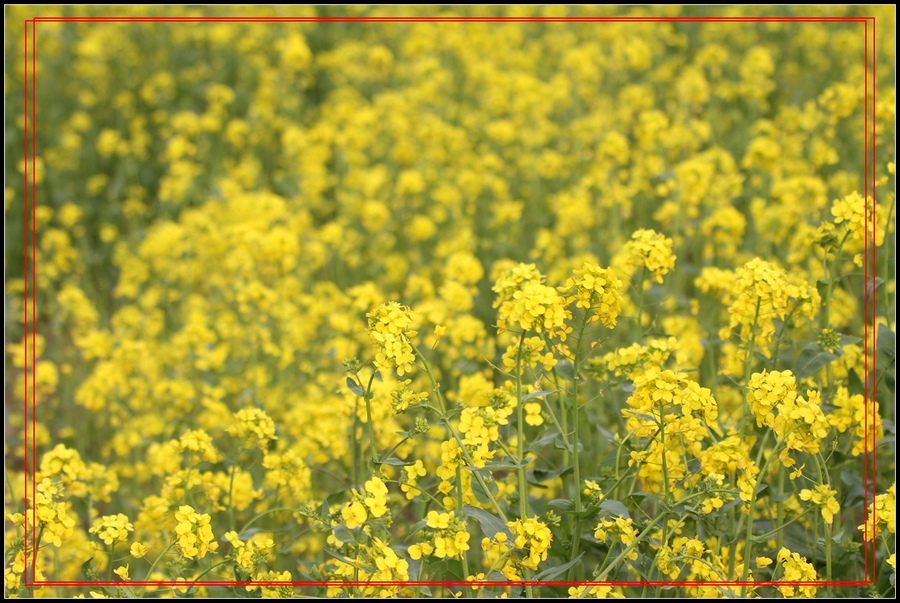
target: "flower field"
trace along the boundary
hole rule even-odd
[[[895,593],[895,9],[891,7],[455,7],[451,9],[394,7],[16,7],[6,7],[5,594],[20,597],[154,598],[189,597],[893,597]],[[330,21],[55,21],[23,22],[38,16],[341,17]],[[751,17],[828,15],[832,20],[565,20],[558,17]],[[557,18],[452,22],[360,21],[356,17],[439,16]]]

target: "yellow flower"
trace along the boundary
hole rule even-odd
[[[782,548],[777,555],[777,561],[783,565],[783,576],[776,581],[781,582],[812,582],[817,581],[818,577],[813,565],[807,562],[806,558],[802,557],[797,553],[792,553],[786,548]],[[797,596],[807,598],[815,597],[816,591],[816,586],[779,586],[779,590],[784,597],[790,597]]]
[[[834,515],[840,511],[840,507],[835,497],[837,491],[831,489],[826,485],[819,485],[813,490],[805,489],[801,490],[800,495],[801,500],[806,501],[811,501],[815,504],[821,507],[821,513],[826,524],[832,525],[833,521]]]
[[[347,504],[342,511],[342,517],[346,525],[349,529],[353,529],[363,524],[367,519],[366,507],[360,502],[354,500]]]
[[[878,531],[883,529],[887,529],[889,533],[894,534],[896,529],[896,511],[895,488],[896,484],[892,484],[890,488],[883,494],[876,496],[873,502],[869,504],[866,522],[857,528],[864,532],[864,540],[870,541],[876,538]]]
[[[182,505],[174,515],[178,523],[176,527],[177,543],[184,557],[188,559],[201,558],[205,557],[208,552],[217,552],[218,544],[215,540],[210,524],[211,518],[209,514],[202,514],[196,513],[192,506]]]
[[[589,322],[601,321],[605,327],[610,328],[614,327],[618,316],[621,310],[622,298],[620,291],[622,284],[612,270],[600,268],[599,266],[585,262],[582,269],[574,271],[574,277],[569,278],[565,286],[560,288],[561,292],[568,294],[567,303],[576,303],[576,307],[589,310]]]
[[[674,268],[676,258],[673,252],[673,241],[663,235],[648,229],[639,229],[633,233],[632,240],[625,244],[624,253],[632,273],[638,266],[648,270],[653,280],[659,283],[663,283],[663,276]]]
[[[131,545],[130,550],[130,554],[135,558],[143,558],[147,553],[147,547],[140,542],[136,542]]]
[[[525,419],[526,423],[532,426],[540,426],[544,421],[541,415],[542,407],[539,402],[530,402],[525,404],[524,408],[527,413]]]
[[[118,542],[123,542],[127,540],[128,532],[134,531],[134,526],[130,523],[125,515],[120,513],[116,515],[104,516],[95,521],[89,532],[97,534],[100,539],[108,546]]]
[[[126,563],[126,566],[116,568],[113,572],[123,580],[127,581],[130,580],[129,573],[129,567]]]
[[[410,340],[417,334],[411,328],[414,318],[411,309],[396,302],[387,302],[367,314],[370,339],[379,349],[375,361],[378,367],[388,370],[396,367],[399,376],[412,371],[412,365],[415,359]]]

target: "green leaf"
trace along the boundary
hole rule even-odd
[[[630,518],[629,511],[622,502],[614,500],[605,500],[600,503],[599,508],[604,511],[608,512],[612,515],[621,517],[625,519]]]
[[[574,448],[571,444],[567,444],[561,437],[557,436],[554,440],[554,448],[562,450],[567,450],[570,454],[574,454]],[[583,443],[579,441],[578,446],[579,452],[583,451]]]
[[[477,501],[483,504],[490,504],[492,500],[492,497],[496,497],[499,492],[499,488],[493,479],[487,474],[483,479],[487,488],[487,490],[482,486],[481,481],[477,479],[473,479],[471,483],[472,490]]]
[[[842,347],[853,345],[861,342],[863,338],[848,335],[844,334],[839,334],[839,340],[838,345]]]
[[[569,466],[558,470],[551,470],[531,469],[526,472],[528,481],[533,484],[537,484],[555,479],[573,472],[573,467]]]
[[[505,534],[510,542],[513,540],[512,535],[505,524],[496,516],[480,508],[469,505],[464,505],[463,510],[465,515],[472,518],[478,522],[483,532],[487,537],[492,538],[497,534],[501,532]]]
[[[409,534],[407,536],[406,540],[409,540],[416,533],[427,526],[427,520],[421,520],[415,524],[410,530]]]
[[[254,535],[262,530],[262,528],[249,528],[238,535],[238,539],[244,542],[249,541]]]
[[[878,353],[885,356],[885,357],[892,364],[895,357],[895,334],[890,328],[883,324],[879,324],[878,327],[876,341],[876,349]]]
[[[570,361],[562,361],[558,362],[555,368],[557,374],[565,380],[571,382],[575,382],[574,364]]]
[[[817,341],[807,345],[798,356],[793,369],[794,376],[799,380],[813,375],[827,365],[836,360],[843,354],[843,350],[839,350],[835,353],[830,353],[822,350]]]
[[[858,375],[853,369],[848,371],[848,391],[850,395],[861,395],[864,393],[862,381]]]
[[[340,499],[347,490],[343,489],[328,495],[323,502],[321,514],[323,522],[328,523],[330,512],[330,506]]]
[[[601,425],[597,425],[596,428],[607,443],[611,444],[615,444],[615,437],[612,432]]]
[[[870,298],[874,293],[885,281],[882,277],[875,277],[874,282],[867,283],[866,289]]]
[[[96,570],[92,567],[93,556],[87,560],[81,566],[80,572],[83,577],[89,580],[96,580],[98,576]]]
[[[378,380],[379,382],[383,382],[383,378],[380,372],[376,370],[373,374],[374,379]]]
[[[570,500],[566,499],[554,499],[549,502],[548,506],[554,509],[558,509],[563,513],[574,511],[575,507],[574,503]]]
[[[338,552],[326,547],[323,547],[323,551],[334,558],[352,567],[356,567],[367,572],[372,573],[374,568],[350,559]]]
[[[567,512],[572,516],[578,519],[584,520],[588,520],[594,517],[600,513],[600,507],[597,505],[590,505],[579,512],[573,511]]]
[[[335,538],[339,541],[343,543],[355,543],[356,541],[355,535],[345,526],[338,525],[334,526],[334,530]]]
[[[562,574],[575,565],[580,561],[584,554],[583,552],[574,559],[561,565],[549,568],[535,575],[532,579],[536,581],[541,580],[550,580]]]
[[[770,500],[773,502],[783,502],[791,498],[795,494],[791,491],[779,492],[772,491],[769,495]]]
[[[522,403],[535,398],[544,398],[552,394],[559,392],[561,390],[543,390],[541,391],[533,392],[522,397]]]
[[[655,503],[659,502],[659,498],[657,494],[650,493],[643,491],[637,491],[632,494],[628,497],[632,500],[638,505],[645,503],[649,498],[649,501]]]
[[[347,377],[346,383],[348,387],[353,393],[359,397],[365,397],[365,392],[351,377]]]
[[[541,437],[532,443],[529,447],[529,451],[534,452],[538,452],[548,445],[548,444],[552,443],[559,434],[559,431],[554,430],[545,434]]]
[[[518,464],[510,463],[486,463],[484,467],[474,467],[468,466],[467,469],[471,471],[487,472],[503,470],[515,470],[528,465],[531,461],[524,461]]]
[[[376,463],[376,464],[380,464],[392,466],[406,466],[414,463],[404,461],[398,458],[394,457],[391,457]]]

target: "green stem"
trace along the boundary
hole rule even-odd
[[[457,490],[457,517],[462,524],[464,520],[462,513],[463,509],[462,487],[461,470],[461,466],[456,466]],[[469,572],[466,552],[462,550],[462,562],[463,574],[466,580],[468,580]],[[470,587],[464,589],[468,596],[474,594]]]
[[[754,509],[758,488],[754,487],[749,504],[747,512],[747,524],[745,536],[745,544],[742,577],[742,581],[746,583],[749,576],[749,569],[753,540],[752,531],[754,519]],[[778,458],[778,453],[781,446],[777,444],[766,460],[758,475],[763,476],[767,475],[769,465],[773,459]],[[745,597],[747,587],[745,583],[741,588],[741,598]],[[735,545],[732,550],[736,549],[736,545],[737,539],[735,539]]]
[[[838,245],[834,258],[829,266],[827,262],[827,252],[826,255],[826,277],[827,281],[825,298],[823,301],[823,311],[820,326],[823,329],[828,327],[830,315],[830,307],[835,275],[835,269],[838,265],[841,258],[842,250],[852,231],[848,230]]]
[[[779,540],[775,548],[780,551],[781,547],[780,540],[781,535],[786,527],[797,521],[809,513],[812,509],[808,509],[801,514],[787,521],[783,524],[779,525],[779,527],[768,532],[753,537],[754,542],[762,542],[766,540],[770,537],[777,534],[779,538]]]
[[[753,361],[753,354],[755,350],[755,337],[761,303],[761,298],[757,297],[754,319],[749,340],[747,347],[747,354],[744,381],[744,402],[740,427],[740,437],[742,442],[744,439],[750,412],[747,390],[750,379],[752,375]]]
[[[895,317],[891,315],[890,308],[894,307],[891,301],[891,293],[890,289],[887,285],[890,281],[890,262],[889,258],[893,257],[888,248],[887,256],[884,262],[884,275],[883,277],[885,285],[884,287],[886,304],[885,307],[885,317],[888,318],[888,324],[893,324]],[[891,224],[895,208],[895,196],[892,195],[890,205],[887,213],[886,224]],[[886,229],[886,239],[892,236]],[[894,234],[894,241],[896,241],[896,235]]]
[[[415,485],[405,484],[407,487],[412,488],[416,490],[421,494],[425,495],[433,502],[438,506],[442,506],[441,501],[438,501],[435,497],[424,490]],[[404,485],[398,480],[383,480],[387,483],[395,483],[399,485]]]
[[[832,524],[824,521],[825,539],[827,595],[831,599],[833,594],[832,589]],[[819,453],[812,455],[816,465],[819,478],[820,485],[826,485],[830,490],[830,480],[819,459]]]
[[[783,526],[788,524],[784,524],[784,502],[783,498],[785,486],[784,481],[785,474],[783,465],[780,465],[778,482],[779,486],[779,499],[776,506],[777,525],[781,526],[777,529],[776,551],[780,551],[782,547],[783,537]]]
[[[211,566],[195,578],[191,580],[189,589],[187,594],[191,593],[190,592],[190,588],[193,588],[193,583],[197,582],[204,576],[214,569],[220,566],[231,562],[231,560],[223,560]]]
[[[361,486],[360,477],[360,460],[361,454],[359,440],[357,436],[359,425],[358,404],[359,398],[356,396],[354,403],[354,413],[353,430],[351,438],[351,443],[353,455],[353,487],[355,488]]]
[[[115,541],[110,545],[109,552],[108,569],[108,573],[107,580],[112,582],[113,568],[113,559],[116,542]]]
[[[524,404],[522,400],[522,387],[521,370],[522,348],[525,336],[527,331],[523,331],[519,339],[517,353],[515,381],[517,406],[517,448],[518,464],[523,465],[525,454],[524,415]],[[528,492],[526,475],[527,474],[525,466],[519,466],[518,472],[520,519],[523,523],[527,516]],[[531,585],[526,585],[526,598],[533,598],[533,590]],[[530,580],[530,570],[525,569],[525,581]]]
[[[413,343],[409,342],[415,353],[422,361],[423,367],[429,379],[438,401],[440,410],[439,413],[448,431],[457,442],[465,457],[470,466],[474,466],[474,462],[466,449],[461,437],[453,427],[448,418],[444,417],[446,410],[446,406],[438,384],[429,363]],[[499,504],[491,493],[479,471],[475,471],[473,475],[489,498],[494,508],[504,523],[508,523],[508,519]]]
[[[660,521],[669,513],[663,512],[650,522],[644,530],[635,538],[633,542],[626,547],[621,554],[614,559],[598,576],[597,581],[604,581],[609,574],[617,565],[623,561],[626,557],[650,532],[656,525]]]
[[[278,512],[287,511],[294,511],[298,510],[294,507],[275,507],[277,508],[270,509],[260,513],[255,516],[244,525],[238,533],[238,535],[242,534],[254,523],[259,519],[267,515]]]
[[[773,357],[771,367],[772,365],[772,370],[777,370],[777,365],[783,336],[787,326],[793,316],[794,312],[798,309],[799,305],[794,307],[791,311],[785,318],[780,327],[773,344],[774,348],[772,355]]]
[[[234,464],[231,469],[228,498],[229,502],[228,513],[229,511],[229,529],[233,531],[235,522],[234,514],[233,495],[233,489],[235,473],[238,464]]]
[[[667,465],[667,460],[665,434],[665,424],[664,405],[662,401],[660,401],[660,412],[659,435],[662,448],[661,454],[662,458],[663,488],[667,506],[669,503],[669,485]]]
[[[559,381],[559,377],[555,368],[553,369],[554,383],[558,391],[557,400],[559,404],[559,408],[561,421],[556,421],[555,413],[551,413],[564,441],[566,448],[563,452],[563,467],[568,466],[569,461],[568,438],[568,422],[567,411],[565,402],[566,398],[563,394],[563,388],[560,387]]]
[[[153,572],[156,566],[166,553],[174,547],[176,543],[172,542],[154,561],[151,566],[147,573],[147,581],[151,581]],[[141,598],[145,597],[147,586],[145,583],[141,594]]]
[[[646,275],[646,266],[642,266],[641,277],[640,277],[637,289],[638,297],[638,303],[637,326],[639,339],[643,337],[642,326],[643,304],[643,285]]]
[[[9,496],[10,502],[10,506],[14,509],[16,509],[16,501],[14,500],[15,492],[12,485],[11,479],[8,472],[8,468],[4,465],[4,475]],[[17,526],[17,533],[19,532],[19,528]]]
[[[367,430],[372,452],[373,461],[377,464],[379,461],[375,437],[372,414],[371,411],[371,389],[374,379],[375,371],[373,371],[366,388],[364,398],[366,407],[367,423]]]
[[[588,310],[585,311],[580,322],[578,335],[576,341],[573,363],[573,378],[571,402],[573,437],[573,473],[576,516],[574,524],[574,532],[569,561],[575,560],[579,554],[581,535],[581,521],[580,514],[583,509],[580,467],[579,417],[578,394],[578,376],[580,368],[582,342],[588,318]],[[574,565],[569,572],[569,578],[572,579],[576,572]]]

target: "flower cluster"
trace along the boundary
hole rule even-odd
[[[342,517],[346,526],[351,529],[358,527],[365,523],[370,516],[377,519],[388,513],[387,502],[388,489],[383,480],[376,476],[365,482],[364,493],[360,493],[354,490],[352,500],[345,505],[341,512]]]
[[[818,580],[818,575],[813,565],[797,553],[793,553],[786,548],[781,548],[776,558],[784,572],[778,581],[789,582],[813,582]],[[784,597],[791,597],[798,596],[804,598],[814,598],[818,588],[811,585],[803,585],[801,586],[779,586],[778,589]]]
[[[703,441],[709,438],[711,429],[716,432],[721,432],[715,420],[718,415],[717,404],[708,390],[671,370],[661,370],[656,367],[650,367],[634,379],[635,390],[626,402],[627,406],[621,411],[628,429],[635,437],[648,440],[649,445],[641,450],[632,450],[629,464],[639,466],[638,474],[649,490],[658,492],[673,487],[688,474],[687,460],[699,457],[703,448]]]
[[[410,546],[409,553],[411,558],[417,560],[426,555],[430,555],[439,559],[456,559],[469,550],[469,543],[470,535],[467,530],[466,523],[453,514],[444,512],[430,511],[426,518],[426,526],[430,529],[426,536],[427,540]]]
[[[269,443],[277,438],[275,434],[275,425],[273,421],[263,410],[255,408],[246,408],[238,411],[235,415],[235,423],[225,430],[241,443],[243,447],[255,447],[265,451]]]
[[[834,411],[827,416],[828,423],[842,433],[851,428],[855,438],[851,454],[855,456],[865,452],[873,452],[876,442],[884,436],[883,424],[878,403],[873,400],[867,401],[862,394],[850,395],[848,389],[843,386],[839,386],[833,398]]]
[[[840,511],[840,507],[835,496],[838,492],[825,485],[817,485],[814,490],[804,489],[800,490],[800,498],[804,501],[810,501],[821,508],[821,513],[825,523],[831,525],[835,515]]]
[[[410,328],[414,318],[410,309],[396,302],[388,302],[371,311],[367,315],[369,327],[369,335],[372,342],[379,350],[376,356],[376,364],[385,370],[397,369],[397,374],[401,376],[411,371],[414,360],[413,350],[409,340],[416,336],[416,332]]]
[[[536,570],[541,561],[546,560],[552,542],[552,533],[548,526],[535,517],[523,519],[507,523],[513,538],[512,543],[517,551],[519,551],[518,563],[525,569]]]
[[[622,298],[620,291],[622,284],[613,271],[586,262],[582,268],[574,271],[574,276],[569,278],[565,286],[560,287],[560,291],[568,295],[567,303],[575,303],[577,308],[582,308],[589,312],[588,322],[601,322],[607,328],[615,327],[617,318],[621,310]]]
[[[513,6],[493,10],[505,24],[477,23],[480,7],[118,7],[116,25],[105,6],[9,7],[7,37],[7,148],[27,151],[6,164],[5,217],[13,235],[7,244],[7,502],[5,587],[7,597],[294,596],[289,580],[309,581],[304,594],[333,597],[564,596],[567,590],[513,581],[590,581],[568,592],[576,597],[642,596],[642,586],[602,586],[607,580],[688,580],[666,595],[738,598],[812,594],[791,581],[816,575],[840,585],[864,575],[859,546],[880,564],[894,565],[893,400],[895,83],[886,77],[866,89],[862,57],[892,70],[896,47],[890,7],[819,6],[828,23],[793,23],[797,9],[771,7],[775,20],[759,27],[740,22],[754,7],[708,7],[700,11],[732,23],[670,21],[700,8]],[[27,52],[31,20],[61,14],[35,57]],[[861,17],[878,20],[878,40],[857,35]],[[866,112],[876,112],[875,135],[859,138]],[[875,487],[875,501],[853,495],[860,480]],[[892,595],[888,572],[879,567],[877,592]],[[569,19],[599,12],[613,21],[588,24]],[[152,23],[162,16],[214,23]],[[669,22],[635,23],[651,11]],[[33,129],[30,100],[44,118]],[[69,587],[84,579],[108,586]],[[444,582],[440,593],[421,582]]]
[[[632,545],[637,535],[631,519],[619,516],[610,518],[602,518],[597,525],[594,531],[594,538],[599,541],[612,544],[618,542],[627,547]],[[633,560],[637,559],[637,552],[633,549],[626,554],[626,558]]]
[[[498,327],[501,331],[509,329],[520,330],[524,332],[533,331],[540,333],[545,332],[552,337],[557,336],[564,340],[569,329],[565,322],[569,315],[565,300],[555,288],[542,284],[542,278],[532,265],[521,264],[508,271],[497,280],[493,288],[498,295],[494,305],[498,310]]]
[[[647,270],[654,281],[658,283],[663,283],[663,276],[674,269],[676,257],[673,253],[673,240],[653,230],[645,229],[639,229],[633,233],[631,240],[625,244],[623,252],[630,273],[639,268]]]
[[[736,328],[740,340],[753,345],[765,355],[770,355],[769,345],[775,333],[775,319],[783,321],[795,313],[811,319],[815,316],[821,303],[821,298],[816,288],[810,285],[803,279],[791,278],[783,268],[759,258],[754,258],[736,271],[732,288],[734,299],[728,309],[729,325],[721,330],[720,336],[727,340]]]
[[[182,505],[175,514],[177,524],[175,530],[178,545],[183,556],[187,559],[202,558],[206,556],[208,552],[214,553],[219,549],[210,525],[211,515],[197,513],[192,506]]]
[[[97,519],[88,532],[97,534],[97,537],[109,547],[116,543],[126,542],[128,538],[128,534],[134,530],[133,524],[129,522],[125,515],[120,513],[116,515],[104,516]]]
[[[859,530],[863,531],[865,541],[872,541],[878,534],[879,530],[887,530],[888,533],[895,534],[896,530],[896,509],[895,482],[887,490],[884,494],[877,495],[874,501],[869,505],[865,524],[859,526]]]

